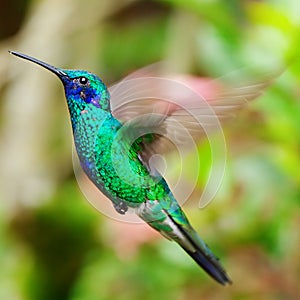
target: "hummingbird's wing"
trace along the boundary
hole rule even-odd
[[[164,154],[179,147],[188,147],[217,129],[221,130],[220,123],[233,116],[250,101],[260,96],[276,76],[268,75],[259,80],[251,80],[245,84],[232,86],[226,85],[220,80],[213,80],[188,76],[158,77],[152,76],[128,77],[110,88],[112,111],[114,117],[121,121],[128,129],[128,134],[137,138],[151,132],[154,138],[145,140],[141,153],[142,158],[146,161],[154,154]]]

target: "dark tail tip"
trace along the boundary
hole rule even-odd
[[[220,264],[216,259],[217,258],[211,258],[200,251],[192,252],[188,250],[184,249],[194,260],[198,265],[202,268],[215,280],[219,283],[223,285],[228,285],[232,284],[232,282],[226,272]]]

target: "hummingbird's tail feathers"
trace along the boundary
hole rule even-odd
[[[190,249],[185,246],[186,243],[182,244],[179,242],[181,246],[194,260],[198,265],[202,268],[214,279],[218,282],[223,285],[231,284],[232,282],[216,256],[212,252],[202,239],[198,235],[189,224],[187,225],[179,225],[173,218],[173,221],[177,226],[179,230],[188,241],[193,247],[193,249]]]
[[[147,222],[150,226],[159,232],[168,239],[174,241],[180,245],[186,253],[190,255],[198,265],[206,271],[206,273],[219,283],[223,285],[231,284],[231,281],[229,277],[216,256],[212,252],[209,248],[192,227],[185,215],[178,205],[174,198],[174,202],[168,202],[149,201],[140,206],[137,212],[140,218]]]
[[[212,258],[208,256],[201,250],[197,249],[195,253],[182,247],[194,260],[198,265],[202,268],[214,279],[218,282],[223,285],[232,284],[232,282],[226,272],[220,264],[221,263],[216,263],[216,258],[210,259]]]

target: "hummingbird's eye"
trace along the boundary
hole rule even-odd
[[[78,81],[81,85],[87,85],[89,81],[86,77],[80,77],[79,76]]]

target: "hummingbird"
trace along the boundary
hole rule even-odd
[[[151,105],[148,99],[141,104],[141,108],[137,110],[137,103],[122,103],[114,110],[112,101],[121,101],[111,99],[109,89],[99,77],[87,71],[81,70],[60,69],[42,61],[19,52],[8,51],[14,55],[37,64],[55,74],[63,84],[70,117],[75,146],[82,169],[101,192],[110,199],[116,211],[120,214],[126,214],[129,209],[134,211],[140,218],[166,238],[177,243],[201,268],[220,284],[227,285],[233,283],[218,259],[194,229],[177,201],[163,176],[156,170],[151,167],[147,158],[165,143],[163,133],[174,131],[174,119],[179,118],[181,124],[192,127],[194,123],[187,119],[187,115],[181,105],[161,105],[162,109],[153,112],[155,105]],[[242,106],[243,103],[256,98],[267,85],[265,81],[260,83],[220,93],[210,102],[214,113],[218,116],[225,115]],[[208,115],[207,108],[202,107],[203,115]],[[136,117],[136,121],[126,123],[132,116]],[[151,112],[144,118],[138,118],[146,112]],[[199,114],[199,108],[199,104],[195,111]],[[190,108],[195,109],[195,102]],[[147,82],[146,77],[142,82]],[[139,89],[144,89],[142,84]]]

